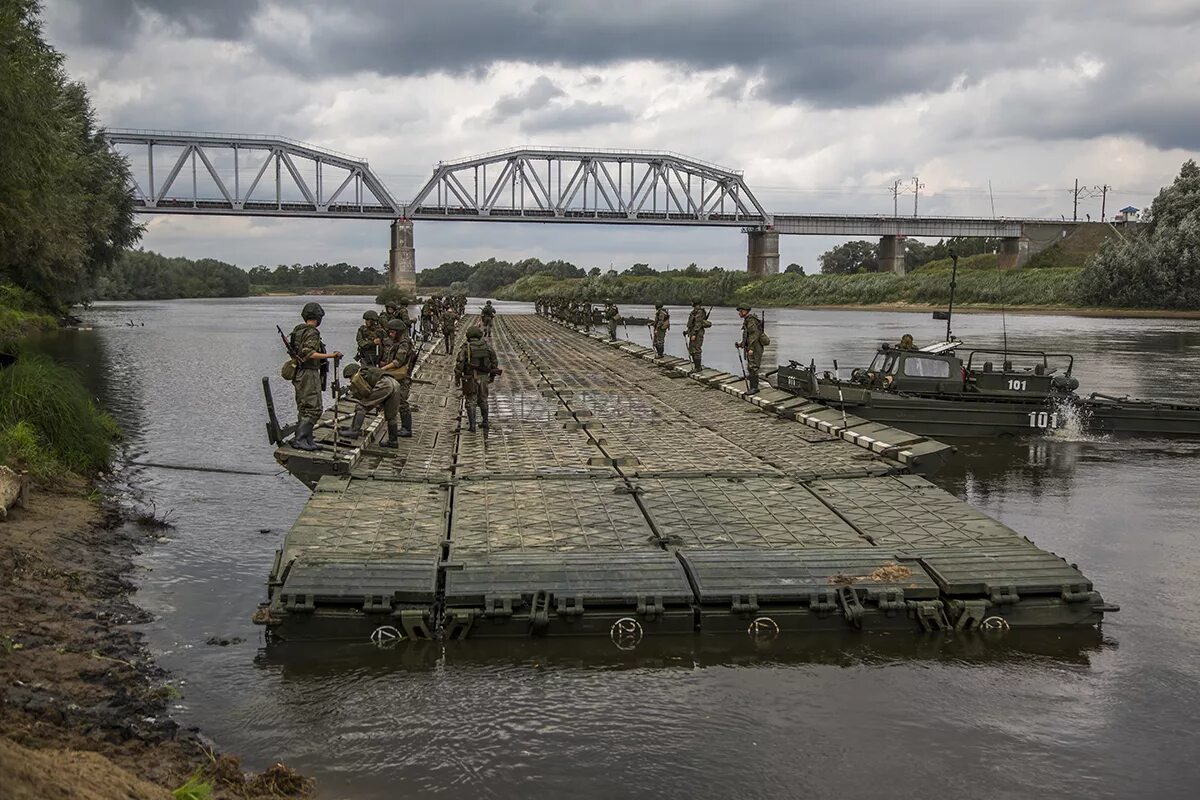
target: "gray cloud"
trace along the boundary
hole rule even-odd
[[[143,28],[148,16],[158,16],[175,26],[185,35],[230,40],[242,38],[247,32],[247,25],[261,8],[261,0],[171,0],[167,2],[156,2],[152,0],[81,0],[77,3],[79,10],[78,23],[73,32],[79,41],[89,44],[119,46],[131,43]]]
[[[521,125],[522,129],[528,132],[557,132],[582,129],[599,125],[626,122],[634,118],[629,110],[619,106],[598,102],[587,102],[577,101],[564,104],[555,104],[527,114],[523,119]]]
[[[542,108],[552,100],[564,96],[565,92],[560,87],[543,74],[527,87],[515,93],[501,97],[492,108],[491,117],[494,121],[501,121],[511,117],[518,116],[525,112]]]

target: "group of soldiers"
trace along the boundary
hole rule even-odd
[[[742,338],[734,344],[739,352],[739,360],[743,354],[749,392],[759,392],[759,374],[764,347],[771,342],[765,333],[763,319],[753,314],[749,306],[738,306],[737,311],[742,321]],[[621,316],[619,309],[611,299],[607,299],[598,314],[599,320],[605,322],[610,341],[617,340],[617,327],[631,321],[642,322],[649,327],[653,346],[658,357],[664,357],[666,336],[670,328],[670,313],[663,303],[655,303],[655,316],[651,319],[627,319]],[[559,297],[538,298],[535,302],[535,310],[537,314],[558,320],[585,331],[590,331],[598,316],[591,301],[570,299]],[[688,354],[696,371],[702,370],[702,353],[706,330],[713,325],[710,320],[711,307],[705,309],[700,299],[694,299],[684,332]]]
[[[386,304],[383,313],[368,309],[356,334],[356,363],[346,364],[340,375],[348,382],[340,395],[354,400],[356,408],[349,430],[335,432],[351,439],[360,438],[367,414],[373,410],[381,411],[387,426],[387,437],[380,446],[398,448],[399,439],[413,436],[412,413],[409,396],[420,348],[413,341],[418,333],[426,343],[439,331],[445,338],[447,355],[452,353],[457,323],[465,310],[465,297],[432,295],[421,304],[419,323],[410,318],[406,307],[393,303]],[[321,449],[312,436],[322,412],[322,398],[332,360],[335,371],[344,353],[327,348],[318,331],[326,312],[318,302],[307,302],[301,312],[302,321],[284,341],[289,357],[282,374],[294,385],[299,422],[291,446],[308,451]],[[477,411],[483,428],[488,426],[488,385],[501,371],[489,340],[496,311],[489,300],[480,311],[482,325],[469,328],[455,360],[455,378],[465,402],[470,431],[476,431]]]

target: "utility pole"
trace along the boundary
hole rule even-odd
[[[898,218],[898,196],[901,192],[900,186],[902,182],[898,179],[894,181],[892,186],[893,202],[894,205],[893,216]]]
[[[1078,213],[1079,184],[1078,177],[1075,180],[1075,187],[1073,191],[1073,222],[1077,222],[1078,218],[1077,211]]]
[[[925,188],[925,184],[921,183],[917,177],[913,177],[912,179],[914,195],[914,211],[913,216],[918,217],[918,211],[919,193],[922,188]]]
[[[1108,191],[1113,188],[1109,185],[1105,184],[1094,189],[1101,193],[1102,200],[1101,221],[1105,221],[1106,197]]]

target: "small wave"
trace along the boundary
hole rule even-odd
[[[1098,433],[1089,430],[1090,424],[1091,411],[1069,401],[1062,401],[1055,405],[1054,411],[1059,424],[1048,433],[1048,437],[1056,440],[1070,442],[1091,442],[1096,443],[1110,441],[1111,435]]]

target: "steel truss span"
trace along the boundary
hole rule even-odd
[[[519,148],[438,164],[432,177],[418,193],[409,208],[410,218],[504,221],[583,222],[726,226],[767,225],[769,217],[744,182],[742,173],[667,152]]]
[[[363,218],[393,219],[404,215],[404,208],[394,200],[365,160],[282,137],[120,129],[110,129],[106,134],[110,144],[130,160],[132,188],[137,210],[160,213]]]

